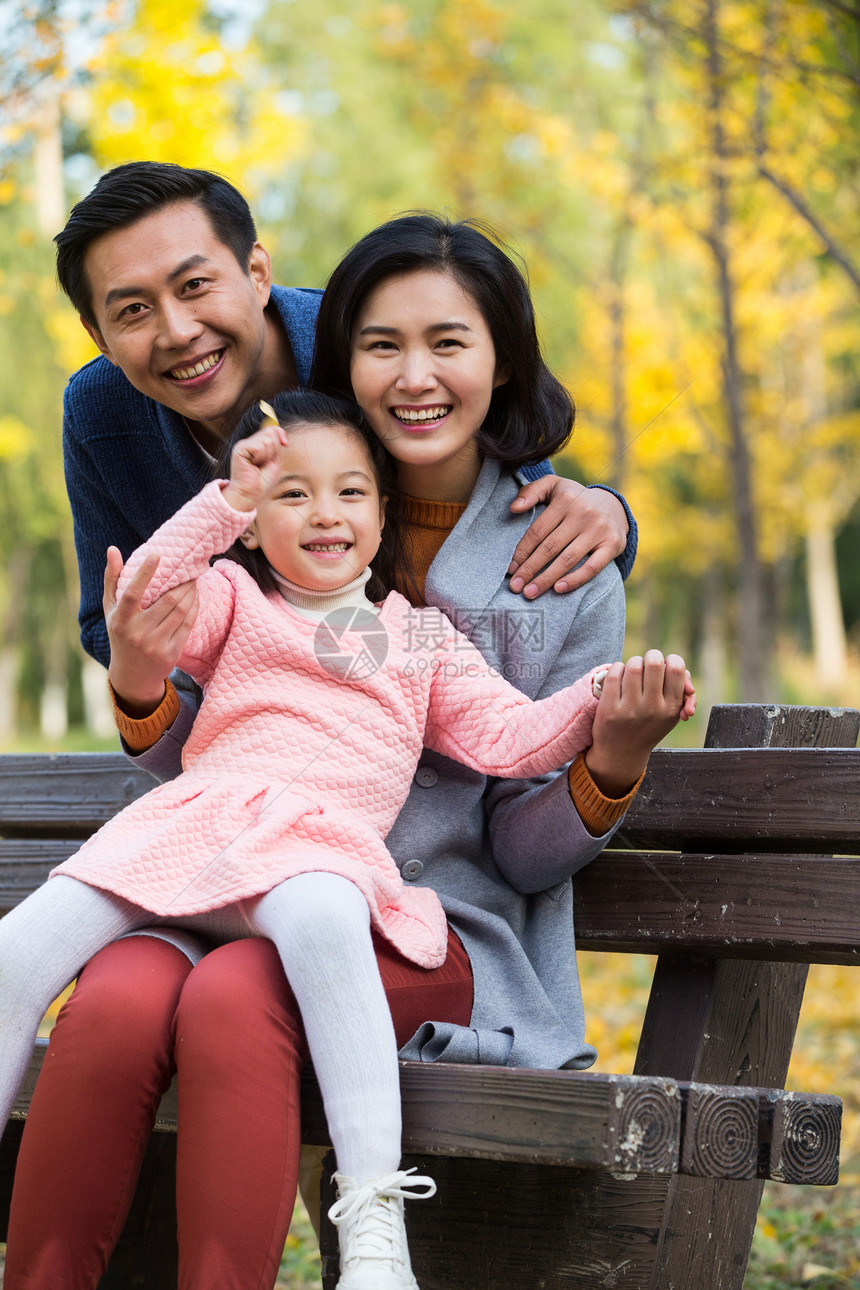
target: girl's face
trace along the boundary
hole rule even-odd
[[[486,417],[493,390],[508,379],[508,372],[499,369],[488,324],[470,296],[448,272],[420,270],[387,278],[368,294],[359,311],[352,339],[351,377],[354,394],[376,434],[398,462],[398,484],[408,494],[432,500],[467,501],[481,467],[474,436]]]
[[[242,540],[250,548],[261,547],[271,566],[282,576],[303,587],[316,590],[334,590],[352,581],[366,568],[379,548],[384,508],[370,456],[358,433],[335,424],[289,426],[287,446],[280,449],[278,480],[258,506],[255,520]]]

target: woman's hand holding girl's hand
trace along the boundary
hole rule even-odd
[[[259,502],[275,485],[280,474],[279,459],[280,448],[287,446],[287,433],[282,427],[267,423],[252,435],[242,440],[234,447],[231,457],[230,482],[224,490],[224,499],[234,510],[245,511],[254,510]]]
[[[663,656],[659,650],[651,650],[643,657],[632,657],[626,664],[616,663],[611,666],[603,682],[603,690],[594,719],[592,745],[585,754],[586,765],[597,787],[607,798],[624,797],[634,786],[644,771],[651,751],[674,727],[679,720],[688,720],[696,710],[696,694],[683,659],[677,655]]]

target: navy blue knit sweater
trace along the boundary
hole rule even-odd
[[[72,510],[81,589],[79,618],[83,648],[107,667],[111,656],[102,606],[103,580],[107,546],[116,545],[125,559],[208,481],[212,466],[178,414],[137,391],[118,368],[100,355],[72,376],[65,390],[63,435],[66,482]],[[288,334],[301,386],[309,379],[320,290],[272,287],[271,300]],[[628,509],[630,531],[627,548],[617,561],[623,578],[627,576],[635,558],[637,536],[635,522]],[[526,468],[522,473],[532,480],[552,471],[548,461]]]

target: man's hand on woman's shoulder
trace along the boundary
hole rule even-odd
[[[547,506],[522,537],[514,553],[509,571],[511,590],[532,599],[551,588],[560,593],[575,590],[593,579],[604,567],[623,553],[626,547],[629,527],[624,507],[614,494],[602,488],[587,488],[575,481],[552,475],[546,475],[522,487],[510,508],[518,513],[544,502]]]

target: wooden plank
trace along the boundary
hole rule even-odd
[[[703,1177],[772,1179],[777,1181],[830,1186],[838,1180],[842,1103],[838,1097],[782,1090],[678,1081],[682,1102],[682,1137],[679,1173]]]
[[[860,750],[794,749],[706,750],[657,750],[652,756],[646,778],[625,820],[620,842],[633,847],[695,850],[718,838],[718,850],[819,850],[824,853],[857,854],[860,850],[856,822],[860,815]],[[152,778],[117,754],[65,754],[61,755],[0,756],[0,834],[86,837],[130,801],[154,786]]]
[[[454,1157],[562,1165],[633,1172],[674,1172],[678,1167],[680,1147],[681,1099],[674,1081],[567,1071],[538,1071],[450,1064],[403,1063],[400,1067],[404,1150]],[[312,1076],[307,1072],[302,1089],[303,1140],[317,1146],[330,1144],[321,1100]]]
[[[683,952],[747,958],[754,947],[756,956],[767,960],[854,964],[860,961],[860,858],[828,859],[819,856],[741,855],[690,856],[669,852],[606,851],[575,877],[577,941],[580,948],[645,953]],[[78,847],[76,839],[22,839],[0,840],[0,910],[10,909],[45,880],[50,870]]]
[[[86,837],[130,802],[155,787],[155,780],[147,772],[137,769],[120,753],[0,755],[0,831],[7,836],[37,832],[43,836]]]
[[[570,1165],[573,1161],[628,1172],[663,1172],[673,1169],[704,1176],[773,1178],[784,1181],[829,1185],[837,1180],[842,1101],[827,1095],[573,1072],[510,1071],[500,1068],[401,1063],[405,1150],[449,1156]],[[303,1074],[302,1101],[303,1140],[314,1145],[330,1145],[321,1096],[310,1067]],[[14,1122],[26,1115],[49,1041],[39,1038],[11,1115]],[[155,1124],[155,1132],[171,1134],[178,1128],[175,1081],[162,1098]],[[607,1112],[607,1139],[588,1141],[588,1128],[574,1122],[584,1113],[591,1118],[591,1134],[603,1102],[615,1104]],[[606,1140],[616,1141],[616,1153],[607,1150]],[[510,1074],[520,1078],[516,1087],[508,1084]]]
[[[574,878],[576,943],[582,949],[651,953],[694,953],[737,958],[755,956],[770,961],[860,964],[860,858],[830,859],[816,856],[750,855],[687,855],[672,853],[606,851]]]
[[[29,839],[0,839],[0,911],[6,912],[18,904],[46,881],[52,869],[76,851],[80,845],[80,839]]]
[[[651,756],[646,777],[620,829],[620,843],[628,847],[691,850],[716,849],[721,851],[816,850],[826,854],[857,854],[860,849],[856,824],[860,814],[860,750],[801,749],[705,750],[659,750]]]
[[[683,1091],[684,1106],[681,1153],[681,1166],[685,1173],[702,1177],[749,1178],[756,1176],[759,1154],[759,1098],[756,1091],[703,1084],[687,1084]]]
[[[838,1182],[842,1105],[840,1099],[824,1095],[800,1095],[787,1091],[771,1090],[760,1097],[760,1160],[758,1176],[788,1183],[834,1185]]]

